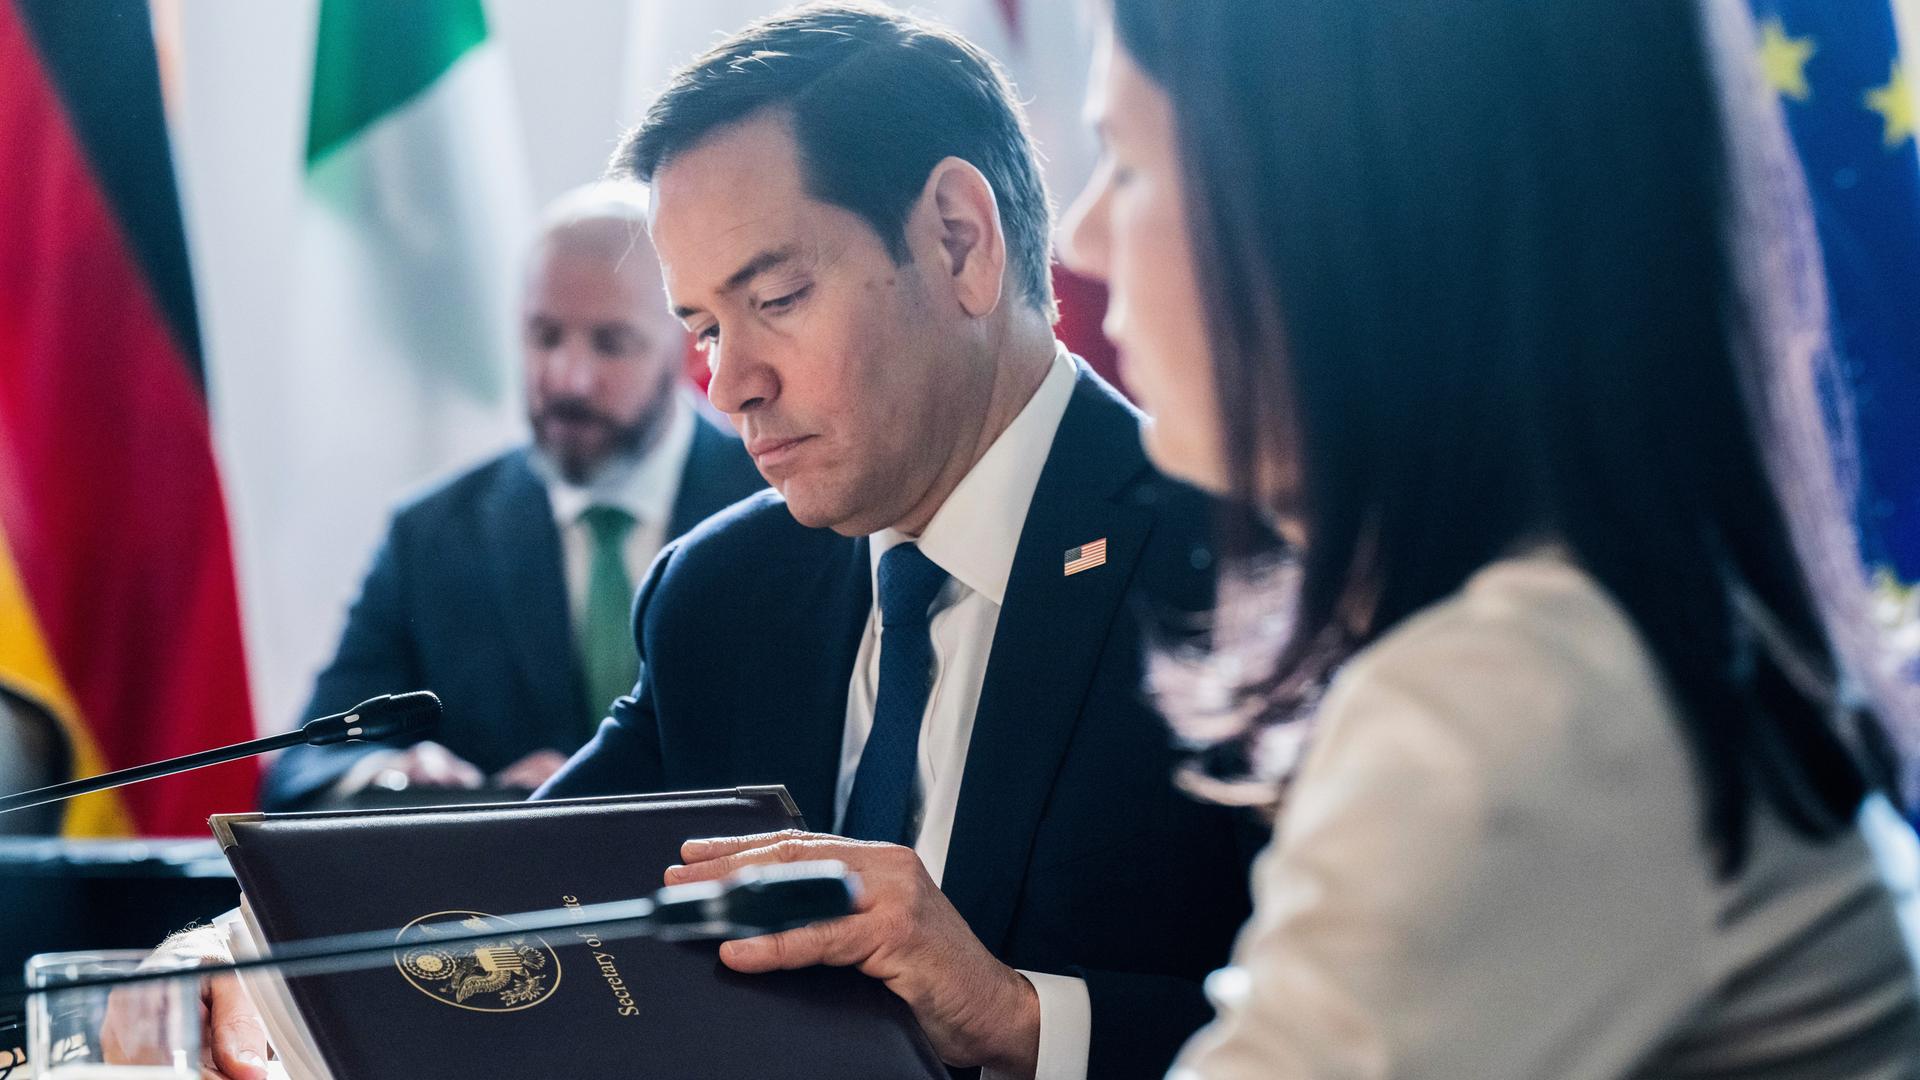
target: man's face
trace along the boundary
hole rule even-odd
[[[684,336],[662,308],[655,262],[639,224],[607,220],[571,224],[543,240],[528,272],[522,326],[527,399],[535,443],[571,483],[586,483],[617,454],[638,452],[649,444],[668,411],[684,348]]]
[[[964,319],[925,247],[939,244],[922,204],[908,220],[913,260],[897,266],[874,230],[859,215],[816,199],[805,191],[795,144],[786,121],[769,115],[723,129],[665,164],[654,176],[652,232],[672,309],[705,350],[712,374],[708,397],[731,419],[766,480],[783,494],[795,519],[856,536],[897,524],[919,506],[980,421],[982,373],[991,369],[966,354]]]

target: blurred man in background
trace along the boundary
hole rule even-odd
[[[521,325],[531,440],[454,478],[397,511],[352,609],[335,656],[320,676],[302,718],[340,711],[377,694],[428,688],[441,696],[446,713],[435,739],[404,747],[357,745],[295,748],[274,762],[264,782],[262,804],[279,810],[384,799],[410,788],[530,790],[546,780],[590,734],[610,701],[633,688],[638,666],[628,620],[633,584],[661,546],[707,516],[764,485],[739,441],[702,417],[679,389],[686,336],[664,305],[657,261],[645,231],[646,191],[637,184],[600,184],[575,191],[550,206],[528,260]]]

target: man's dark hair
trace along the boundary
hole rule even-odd
[[[851,211],[870,223],[898,265],[907,262],[905,219],[936,164],[951,155],[975,165],[993,188],[1008,247],[1010,280],[1020,296],[1052,319],[1055,311],[1050,276],[1052,210],[1024,115],[999,65],[962,37],[934,24],[874,4],[844,3],[809,4],[753,23],[679,71],[615,154],[612,170],[650,183],[657,169],[720,130],[776,108],[791,119],[805,185],[813,197]]]

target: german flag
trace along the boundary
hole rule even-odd
[[[51,711],[69,740],[74,775],[87,775],[248,738],[253,730],[224,503],[215,466],[191,279],[160,94],[152,26],[144,0],[0,0],[0,686]],[[210,812],[245,809],[255,800],[256,769],[240,763],[74,801],[64,822],[67,835],[200,835]]]

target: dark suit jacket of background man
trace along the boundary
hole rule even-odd
[[[1164,722],[1143,698],[1140,609],[1122,599],[1193,611],[1211,602],[1210,501],[1154,472],[1141,449],[1138,414],[1083,364],[1020,536],[980,698],[942,886],[979,939],[1009,966],[1085,978],[1092,1006],[1089,1077],[1160,1077],[1181,1041],[1210,1016],[1199,981],[1227,960],[1231,939],[1248,913],[1248,861],[1261,836],[1238,812],[1194,802],[1172,786],[1176,760]],[[664,550],[639,590],[634,614],[644,670],[635,696],[620,699],[596,736],[536,798],[785,783],[813,829],[831,830],[850,678],[871,602],[869,542],[800,526],[774,491],[732,507]],[[1064,577],[1065,551],[1105,536],[1107,564]]]
[[[444,720],[433,738],[489,773],[545,747],[570,753],[592,733],[585,718],[608,703],[588,703],[571,624],[558,530],[545,486],[523,447],[502,454],[453,479],[398,511],[349,615],[335,658],[319,676],[303,718],[341,711],[378,694],[430,688],[443,700]],[[669,540],[765,485],[739,440],[700,417],[665,534]],[[292,748],[276,761],[264,779],[262,803],[269,809],[292,809],[336,782],[367,747]]]

